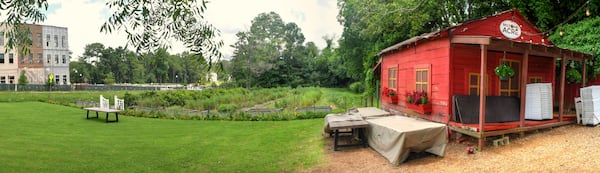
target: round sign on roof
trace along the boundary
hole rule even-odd
[[[508,38],[513,39],[517,38],[521,36],[521,30],[520,26],[516,23],[510,20],[505,20],[500,23],[500,30],[503,35]]]

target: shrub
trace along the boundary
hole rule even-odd
[[[355,82],[349,85],[350,92],[351,91],[358,94],[363,93],[365,89],[363,82]]]
[[[221,104],[222,105],[219,105],[217,110],[219,110],[217,111],[223,113],[227,113],[234,112],[237,108],[237,106],[232,104]]]

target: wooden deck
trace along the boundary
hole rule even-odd
[[[468,128],[464,128],[452,125],[449,124],[448,127],[453,131],[459,132],[459,133],[474,137],[476,138],[485,140],[486,137],[497,136],[516,133],[520,133],[523,132],[536,130],[556,127],[575,123],[575,120],[571,120],[569,121],[562,121],[551,123],[529,126],[510,128],[502,130],[496,130],[480,132],[481,131],[474,131],[474,129]]]
[[[392,109],[386,109],[389,111],[396,114],[402,114],[406,116],[416,117],[436,122],[443,123],[447,124],[448,128],[453,131],[476,138],[480,141],[479,143],[483,144],[487,137],[500,136],[510,134],[517,134],[524,135],[524,132],[550,128],[562,126],[576,123],[575,114],[563,114],[562,121],[559,120],[559,115],[555,111],[553,120],[533,121],[525,120],[525,126],[521,127],[519,125],[519,121],[514,122],[498,123],[486,123],[483,132],[479,129],[479,124],[463,124],[449,121],[443,122],[438,121],[440,120],[432,120],[430,115],[426,115],[420,114],[408,109],[406,109],[398,105],[392,105],[383,103],[384,106]],[[499,130],[488,130],[487,125],[499,125],[502,124],[506,127],[497,128]],[[479,149],[481,149],[484,147],[480,144]]]

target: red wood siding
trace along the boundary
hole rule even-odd
[[[453,58],[451,61],[453,64],[454,72],[452,81],[453,89],[452,94],[457,94],[468,95],[468,77],[469,73],[480,73],[479,65],[481,61],[480,56],[480,51],[479,47],[459,44],[455,44],[453,51]],[[543,82],[547,83],[551,83],[554,75],[552,70],[554,67],[552,58],[532,56],[529,57],[528,79],[533,76],[538,76],[543,78]],[[494,70],[499,64],[504,55],[503,52],[488,51],[488,58],[487,72],[488,78],[488,94],[494,96],[499,95],[499,78],[495,74]],[[506,53],[506,59],[517,60],[522,63],[523,54]],[[522,69],[513,69],[516,71]]]
[[[406,98],[405,93],[415,91],[415,67],[430,65],[431,69],[429,72],[431,79],[429,82],[429,98],[433,105],[432,115],[431,119],[442,122],[447,118],[450,112],[448,108],[449,102],[449,61],[449,41],[446,37],[441,39],[431,40],[423,42],[417,42],[416,46],[412,45],[399,51],[386,54],[382,57],[382,66],[381,83],[382,89],[387,86],[388,68],[398,66],[397,91],[400,96],[398,105],[402,106],[406,106]]]
[[[529,56],[529,61],[528,76],[527,80],[529,84],[529,80],[532,77],[542,77],[542,83],[552,83],[552,80],[555,75],[553,69],[555,68],[553,63],[552,58],[533,56]]]
[[[514,41],[525,42],[530,42],[536,44],[554,45],[547,39],[545,35],[538,33],[541,33],[537,28],[526,20],[519,12],[515,10],[516,11],[500,14],[496,16],[491,16],[484,19],[466,23],[462,25],[457,27],[453,31],[453,35],[463,35],[492,36],[498,38],[506,39],[511,40],[504,36],[500,31],[500,23],[505,20],[511,20],[516,23],[520,25],[522,31],[521,33],[521,37],[514,39]]]

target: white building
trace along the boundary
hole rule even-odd
[[[206,74],[206,78],[208,82],[217,82],[218,77],[217,79],[217,73],[213,72],[209,72],[211,73]]]
[[[8,84],[17,83],[18,78],[19,74],[18,67],[18,63],[16,57],[17,53],[16,49],[12,49],[14,50],[9,50],[6,52],[4,51],[0,52],[0,84]],[[0,50],[6,50],[5,45],[6,47],[6,42],[7,40],[3,37],[4,33],[5,32],[0,32]]]
[[[63,27],[49,26],[42,26],[43,38],[43,53],[45,57],[44,66],[45,76],[48,76],[50,74],[54,74],[55,85],[63,85],[70,84],[69,68],[69,64],[70,58],[69,59],[68,38],[68,32],[67,28]]]
[[[69,62],[68,33],[67,28],[63,27],[47,26],[42,25],[26,24],[31,32],[29,36],[33,43],[28,47],[29,51],[24,53],[15,48],[6,51],[6,43],[7,39],[0,37],[0,50],[4,50],[0,54],[0,84],[5,84],[18,83],[21,72],[24,71],[29,84],[47,84],[49,74],[54,74],[55,84],[60,85],[70,84],[69,75]],[[0,33],[2,36],[6,29],[0,27]]]

